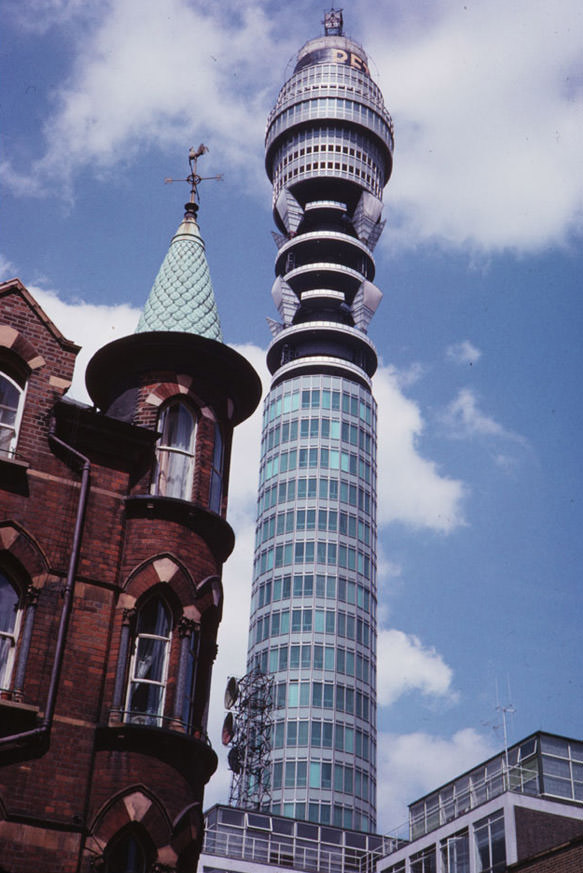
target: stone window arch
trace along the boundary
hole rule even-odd
[[[154,495],[191,500],[194,468],[197,416],[191,404],[181,398],[174,398],[162,406],[158,418],[158,430],[160,434],[156,449],[156,462],[151,490]]]

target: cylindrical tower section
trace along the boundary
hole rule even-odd
[[[281,380],[265,400],[248,667],[256,665],[275,676],[272,757],[272,810],[300,818],[365,830],[375,828],[376,756],[376,405],[367,387],[345,377],[314,373]]]
[[[293,73],[281,90],[266,127],[266,169],[273,186],[273,204],[278,250],[272,294],[282,320],[270,322],[273,338],[266,358],[273,380],[264,408],[248,667],[257,666],[275,677],[271,779],[272,811],[327,824],[372,831],[376,826],[376,407],[370,388],[378,357],[366,331],[382,295],[374,284],[375,268],[373,249],[383,228],[381,196],[392,169],[393,126],[378,86],[372,81],[364,49],[342,34],[337,11],[326,14],[325,35],[310,41],[300,50]]]

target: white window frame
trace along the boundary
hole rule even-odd
[[[170,617],[170,627],[168,637],[149,633],[136,632],[133,638],[133,650],[129,665],[125,709],[125,721],[132,724],[140,724],[159,727],[163,726],[165,709],[166,695],[172,639],[172,614],[169,606],[163,598],[157,596]],[[143,639],[150,639],[165,642],[163,661],[160,680],[152,680],[137,676],[136,671],[138,664],[139,642]],[[149,685],[161,688],[161,693],[157,712],[153,713],[130,709],[133,691],[135,687],[142,685]],[[139,609],[138,611],[137,621],[139,621]]]
[[[441,841],[441,860],[443,873],[468,873],[471,869],[471,852],[469,832],[467,829],[451,835]],[[461,859],[459,855],[461,842],[465,843],[465,859]],[[465,869],[461,867],[461,860],[466,860]]]
[[[158,429],[161,433],[156,448],[156,462],[151,489],[153,495],[190,500],[192,495],[196,440],[198,420],[197,415],[193,407],[183,399],[175,397],[165,404],[160,411],[158,418]],[[181,408],[190,416],[192,423],[189,446],[185,449],[165,441],[166,421],[168,414],[174,408]],[[185,458],[185,466],[179,483],[167,478],[167,472],[173,460],[179,457]]]
[[[22,385],[4,371],[0,371],[0,380],[4,380],[17,390],[19,396],[17,405],[15,409],[15,416],[13,425],[7,425],[2,422],[2,416],[0,411],[0,433],[3,431],[12,431],[12,435],[7,449],[0,449],[0,457],[14,457],[21,423],[24,404],[24,399],[26,391],[26,385]]]
[[[7,574],[0,570],[0,575],[8,586],[12,588],[17,596],[17,604],[15,618],[11,630],[2,631],[0,628],[0,641],[8,640],[9,646],[7,655],[4,661],[0,660],[0,691],[5,691],[9,690],[14,664],[16,649],[20,633],[20,629],[23,611],[23,597],[22,592],[19,587],[15,584]]]

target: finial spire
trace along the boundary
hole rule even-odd
[[[190,184],[190,199],[185,205],[184,218],[172,240],[169,248],[149,295],[135,332],[158,331],[178,331],[191,333],[222,342],[221,328],[203,242],[197,225],[198,199],[198,186],[201,181],[208,179],[222,180],[222,175],[203,177],[197,173],[197,159],[209,150],[202,143],[197,149],[191,148],[189,154],[190,174],[184,179],[165,178],[166,183],[178,181]]]

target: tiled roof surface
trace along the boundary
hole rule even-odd
[[[191,333],[222,342],[222,333],[203,242],[194,216],[187,213],[172,241],[151,290],[135,332],[160,331],[177,331]]]

